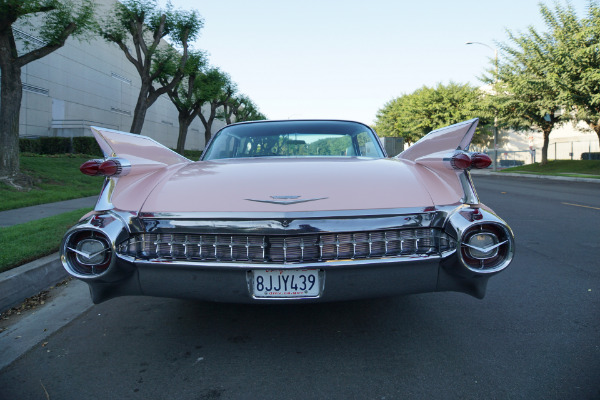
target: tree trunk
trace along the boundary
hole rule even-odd
[[[141,86],[133,116],[132,124],[130,130],[131,133],[137,134],[141,134],[147,110],[149,106],[147,101],[150,90],[150,84],[143,82]]]
[[[0,60],[1,65],[0,96],[0,143],[2,143],[2,150],[0,153],[0,178],[5,177],[12,178],[19,174],[19,122],[22,93],[21,68],[6,60]]]
[[[183,121],[180,118],[179,123],[179,130],[177,144],[176,150],[179,154],[184,155],[184,153],[186,138],[189,125],[188,125]]]
[[[205,129],[205,135],[204,133],[205,142],[205,146],[204,150],[206,150],[206,146],[210,140],[212,135],[212,125],[216,116],[216,110],[218,106],[215,104],[210,103],[210,114],[208,119],[206,119],[202,113],[199,113],[199,117]]]
[[[543,132],[543,138],[544,138],[542,150],[542,158],[541,165],[546,165],[548,161],[548,156],[549,138],[552,128],[548,129],[544,129]]]
[[[193,120],[194,117],[193,113],[191,116],[186,113],[180,112],[178,116],[179,126],[179,130],[176,150],[179,154],[184,155],[185,144],[189,127]]]
[[[212,134],[211,130],[212,128],[212,123],[215,117],[211,116],[206,120],[203,119],[203,123],[205,130],[204,136],[205,142],[205,149],[203,150],[206,150],[206,146],[209,142],[211,138]]]
[[[598,136],[599,144],[600,142],[600,121],[596,124],[590,124],[590,125],[597,135]]]

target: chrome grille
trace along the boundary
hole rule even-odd
[[[438,254],[455,248],[456,244],[454,240],[440,230],[432,228],[409,229],[360,232],[312,234],[290,236],[280,235],[251,235],[152,233],[135,234],[117,248],[120,254],[134,257],[145,260],[177,260],[231,262],[281,263],[300,263],[347,259],[375,258],[408,256],[430,254]]]

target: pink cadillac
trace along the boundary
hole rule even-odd
[[[509,266],[514,254],[514,237],[508,225],[478,200],[469,172],[471,168],[486,168],[492,161],[484,154],[467,152],[477,124],[475,119],[434,131],[396,157],[387,158],[375,133],[367,126],[356,122],[327,120],[266,121],[228,125],[216,134],[199,161],[192,162],[149,138],[101,128],[91,128],[106,158],[88,161],[80,167],[84,174],[105,176],[105,182],[94,211],[66,233],[61,248],[61,258],[66,271],[89,284],[93,301],[97,303],[121,295],[145,295],[241,303],[334,301],[439,291],[459,291],[483,299],[489,277]]]

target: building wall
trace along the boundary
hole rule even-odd
[[[122,51],[114,44],[96,38],[89,41],[79,41],[75,39],[68,39],[65,46],[51,54],[24,67],[22,73],[22,79],[24,87],[20,123],[20,133],[21,137],[54,136],[72,137],[77,136],[91,136],[90,126],[98,126],[125,131],[129,131],[136,102],[140,87],[140,78],[134,67],[125,57]],[[167,96],[163,95],[148,109],[142,133],[169,147],[176,147],[178,131],[177,111]],[[198,117],[189,127],[186,145],[186,149],[204,149],[204,128]],[[16,33],[22,43],[25,36],[36,45],[35,32],[21,25]],[[106,12],[114,2],[111,0],[100,0],[100,12]],[[216,131],[226,124],[216,119],[211,132]],[[38,38],[37,46],[42,45]]]

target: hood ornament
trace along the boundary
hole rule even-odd
[[[246,199],[244,200],[251,201],[265,203],[285,205],[288,205],[301,203],[320,200],[329,198],[327,197],[316,198],[306,199],[299,199],[302,197],[298,195],[286,195],[284,196],[270,196],[272,200],[264,199]]]

